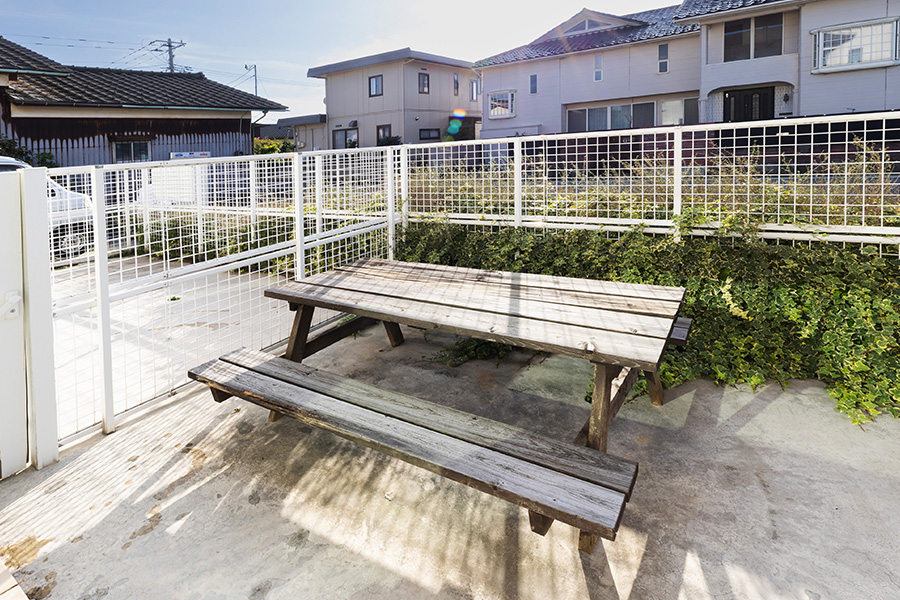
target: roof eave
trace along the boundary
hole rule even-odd
[[[478,66],[477,64],[473,66],[474,70],[479,71],[490,68],[502,67],[507,65],[544,60],[554,59],[588,53],[595,53],[606,50],[631,46],[639,44],[655,42],[665,39],[673,39],[698,35],[700,34],[699,30],[695,30],[671,35],[661,36],[617,44],[604,46],[573,52],[568,52],[547,56],[517,60],[491,65]]]
[[[770,12],[773,7],[799,6],[817,1],[815,0],[780,0],[780,1],[734,9],[730,9],[688,17],[675,17],[673,21],[680,24],[691,24],[695,23],[700,24],[717,21],[739,15]]]
[[[145,105],[101,103],[57,102],[36,101],[28,100],[18,100],[11,98],[12,103],[19,106],[38,106],[100,108],[148,109],[177,110],[225,111],[232,112],[261,111],[270,112],[288,111],[287,107],[276,108],[268,107],[202,107],[158,105]]]
[[[6,73],[28,75],[55,76],[67,76],[71,73],[64,72],[32,70],[18,69],[4,68],[0,67],[0,73]]]

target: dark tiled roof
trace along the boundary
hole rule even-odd
[[[674,22],[674,16],[680,5],[676,5],[643,12],[624,15],[623,18],[643,22],[641,25],[618,27],[535,42],[476,62],[475,68],[504,64],[518,61],[544,58],[659,38],[697,31],[700,26],[695,24],[682,25]]]
[[[0,72],[11,72],[18,73],[25,72],[51,74],[62,74],[68,72],[67,68],[52,60],[6,39],[0,36]]]
[[[260,110],[287,110],[282,105],[227,86],[208,79],[201,73],[175,73],[77,67],[68,67],[70,74],[65,77],[49,77],[23,74],[16,82],[11,82],[6,94],[14,104],[110,107],[149,107]]]
[[[676,19],[682,19],[707,15],[727,11],[758,6],[784,0],[684,0],[677,12],[675,16]]]
[[[267,139],[291,139],[293,136],[293,129],[290,127],[283,126],[276,124],[258,124],[254,126],[254,137],[257,137]]]

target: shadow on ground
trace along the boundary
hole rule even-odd
[[[640,461],[640,474],[616,542],[603,541],[589,557],[577,553],[577,530],[556,522],[546,537],[531,534],[525,510],[289,419],[268,424],[265,411],[235,399],[216,405],[205,390],[195,387],[126,424],[114,435],[94,438],[64,451],[61,462],[39,472],[30,471],[0,483],[0,554],[31,598],[268,599],[545,598],[796,598],[900,598],[900,577],[894,574],[891,558],[900,555],[900,529],[893,504],[900,493],[900,422],[885,418],[862,431],[836,412],[821,384],[795,381],[785,390],[771,383],[754,392],[698,381],[667,392],[667,405],[654,408],[644,396],[626,404],[611,428],[610,453]],[[309,364],[568,440],[588,416],[583,397],[591,372],[588,363],[517,351],[500,361],[473,361],[455,369],[427,359],[455,338],[406,329],[407,343],[390,349],[380,328],[372,328],[308,360]]]

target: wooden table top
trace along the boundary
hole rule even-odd
[[[296,304],[316,306],[380,320],[445,331],[537,350],[583,358],[596,362],[656,371],[684,298],[684,288],[632,284],[552,276],[471,269],[368,258],[360,260],[328,272],[266,290],[265,296]]]

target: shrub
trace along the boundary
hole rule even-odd
[[[689,238],[681,242],[669,237],[653,237],[633,230],[614,240],[601,232],[573,231],[540,234],[523,229],[476,230],[445,223],[413,223],[400,238],[396,258],[402,260],[576,277],[686,287],[687,293],[681,314],[695,321],[686,347],[666,352],[659,375],[667,388],[695,378],[708,377],[720,384],[746,383],[754,387],[771,378],[785,386],[790,379],[817,378],[825,382],[839,409],[857,423],[869,421],[883,411],[900,418],[900,261],[879,256],[873,249],[852,250],[825,243],[799,248],[765,243],[754,238]]]

